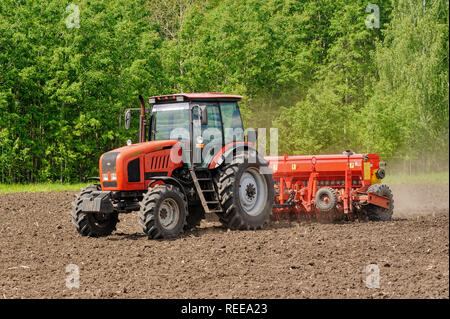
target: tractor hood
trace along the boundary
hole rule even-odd
[[[105,153],[100,157],[99,168],[102,189],[113,190],[136,190],[145,189],[145,181],[149,173],[160,173],[160,175],[169,175],[166,168],[174,165],[169,165],[170,153],[173,148],[181,149],[177,140],[163,140],[159,141],[151,141],[124,146]],[[156,161],[158,161],[158,166],[155,166]]]
[[[144,152],[146,153],[154,151],[160,150],[167,147],[169,148],[178,143],[178,140],[162,140],[160,141],[152,141],[140,143],[133,144],[121,147],[110,151],[110,152],[103,154],[103,155],[107,154],[111,152],[116,152],[122,154],[122,156],[130,155],[134,157],[136,152]]]

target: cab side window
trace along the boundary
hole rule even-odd
[[[236,102],[224,102],[220,103],[225,139],[225,144],[233,142],[244,142],[244,134],[240,112]]]
[[[222,145],[222,138],[221,119],[219,109],[217,104],[208,104],[207,102],[208,124],[206,125],[202,125],[201,129],[202,133],[202,136],[204,140],[204,144],[206,145],[211,142]]]

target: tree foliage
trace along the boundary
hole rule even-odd
[[[98,174],[98,158],[104,152],[122,145],[129,138],[136,139],[136,130],[125,131],[123,127],[123,110],[137,106],[137,94],[152,95],[188,91],[218,91],[245,95],[241,107],[246,127],[278,127],[280,132],[279,151],[286,153],[315,153],[338,152],[350,148],[360,152],[378,152],[386,159],[421,159],[431,166],[438,160],[448,161],[449,108],[448,45],[448,0],[379,0],[380,28],[368,28],[365,22],[367,1],[358,0],[161,0],[94,0],[65,1],[1,0],[0,5],[0,182],[80,181]],[[65,9],[73,3],[79,7],[79,27],[68,28],[66,22],[71,12]]]

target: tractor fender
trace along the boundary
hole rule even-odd
[[[152,176],[152,181],[149,183],[148,188],[150,188],[152,184],[153,184],[156,182],[161,181],[165,184],[168,184],[176,186],[180,188],[185,196],[186,200],[187,199],[189,198],[185,188],[183,185],[185,183],[176,178],[167,176],[154,176],[153,178]]]
[[[251,153],[255,152],[256,156],[250,157],[250,162],[253,158],[253,161],[261,166],[268,166],[269,162],[260,154],[257,151],[253,146],[248,143],[244,142],[231,143],[223,147],[220,152],[217,153],[212,160],[209,166],[209,169],[219,168],[218,167],[225,163],[231,163],[234,155],[242,153],[248,151]]]

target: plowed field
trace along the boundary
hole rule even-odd
[[[122,215],[116,231],[107,238],[81,238],[75,231],[69,215],[75,192],[21,193],[0,195],[0,298],[234,298],[431,298],[449,298],[449,185],[428,185],[392,185],[395,201],[394,220],[390,222],[317,223],[297,222],[274,222],[260,231],[227,231],[213,218],[204,221],[200,227],[175,240],[161,241],[148,240],[140,231],[136,214]],[[66,287],[66,267],[69,263],[79,266],[80,286],[70,289]],[[366,284],[366,268],[371,263],[379,268],[379,288],[368,288]]]

